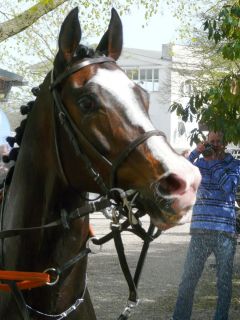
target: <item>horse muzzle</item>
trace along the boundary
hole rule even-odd
[[[200,174],[197,168],[193,167],[191,172],[187,174],[180,174],[170,173],[163,176],[159,181],[155,182],[152,186],[154,201],[158,208],[159,212],[154,214],[152,217],[152,221],[154,225],[163,230],[164,230],[178,224],[179,221],[187,214],[194,204],[196,200],[196,196],[197,190],[201,180]]]

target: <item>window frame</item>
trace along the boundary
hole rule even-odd
[[[129,78],[141,86],[146,90],[150,92],[155,92],[159,91],[159,67],[124,67],[122,68]],[[150,88],[151,86],[150,90],[148,86],[144,83],[151,83]],[[137,70],[137,76],[134,74]]]

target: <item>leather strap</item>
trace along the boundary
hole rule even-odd
[[[107,57],[100,57],[96,58],[85,59],[79,63],[72,66],[60,75],[54,80],[54,74],[53,69],[51,75],[51,82],[50,89],[52,93],[54,100],[54,104],[56,109],[56,113],[69,138],[69,140],[73,146],[75,151],[76,155],[80,157],[84,163],[90,175],[95,180],[102,190],[103,194],[107,194],[109,190],[105,184],[102,178],[98,172],[94,169],[88,157],[79,144],[79,137],[83,145],[87,145],[89,149],[94,152],[96,158],[100,159],[106,165],[111,169],[110,182],[110,188],[116,186],[116,181],[117,179],[116,174],[118,168],[122,163],[136,147],[152,136],[166,136],[162,132],[155,130],[149,131],[144,133],[139,137],[127,146],[127,147],[114,162],[113,164],[98,151],[88,140],[75,124],[61,100],[61,97],[56,89],[57,85],[61,83],[64,79],[72,74],[89,65],[101,63],[108,62],[116,63],[114,59]],[[61,160],[58,155],[58,161],[61,167]],[[64,171],[63,176],[65,181],[67,180]],[[59,153],[57,150],[57,156]],[[57,142],[56,147],[57,149]]]
[[[111,229],[112,229],[113,237],[118,256],[120,265],[128,285],[129,289],[129,300],[134,302],[136,303],[138,299],[137,292],[137,290],[128,265],[126,258],[122,241],[120,228],[119,225],[116,225],[112,224]]]
[[[76,210],[69,214],[67,218],[67,222],[73,221],[74,220],[85,216],[92,212],[99,211],[111,205],[110,201],[106,199],[102,199],[104,200],[98,201],[95,203],[90,203]],[[60,226],[64,224],[63,223],[62,219],[59,219],[47,224],[41,226],[26,228],[20,228],[4,230],[0,232],[0,239],[2,239],[26,234],[31,231],[36,231],[42,229],[47,229]]]
[[[34,272],[12,271],[0,270],[0,280],[8,281],[6,282],[8,283],[0,283],[0,290],[5,291],[10,291],[12,288],[12,283],[14,282],[17,287],[21,290],[34,288],[46,285],[46,283],[50,282],[50,278],[49,274],[46,273]]]
[[[113,58],[102,56],[103,57],[91,58],[92,59],[87,58],[76,64],[75,64],[67,69],[67,70],[58,76],[52,83],[50,87],[51,90],[61,83],[64,79],[68,77],[72,74],[87,66],[94,64],[104,63],[105,62],[109,62],[116,63],[116,62]]]
[[[112,168],[110,182],[111,187],[117,185],[117,178],[116,176],[117,170],[119,167],[123,162],[129,155],[131,152],[135,150],[137,146],[141,144],[146,140],[153,136],[165,136],[164,133],[158,130],[153,130],[144,133],[133,141],[133,142],[129,144],[127,148],[123,150],[123,151],[113,163]]]
[[[23,296],[22,292],[20,291],[18,287],[14,281],[9,281],[8,284],[10,287],[15,301],[19,310],[22,320],[30,320],[29,314],[27,308],[26,303]]]
[[[78,262],[80,260],[85,257],[90,253],[91,253],[91,250],[88,248],[84,248],[84,249],[80,251],[80,253],[71,259],[66,262],[65,264],[60,267],[56,268],[56,270],[58,274],[59,275],[64,272],[64,271],[68,269]]]

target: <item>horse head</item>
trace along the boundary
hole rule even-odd
[[[176,224],[194,203],[197,189],[200,182],[199,170],[184,158],[176,153],[167,142],[164,134],[156,131],[148,115],[149,101],[149,94],[141,87],[129,79],[125,73],[116,63],[121,53],[123,40],[121,19],[113,8],[111,18],[108,28],[95,50],[87,48],[81,44],[81,30],[78,18],[78,9],[74,8],[66,18],[62,25],[58,41],[59,49],[54,62],[54,68],[51,88],[56,96],[55,103],[61,105],[58,110],[59,117],[64,121],[70,122],[74,135],[74,140],[84,151],[84,155],[88,158],[95,171],[99,172],[102,179],[108,188],[118,187],[124,189],[133,189],[139,192],[138,203],[150,216],[155,225],[163,229],[169,226]],[[94,192],[102,192],[83,167],[83,162],[73,151],[73,145],[69,146],[69,140],[66,133],[60,133],[61,138],[60,151],[65,174],[68,178],[69,184],[79,191],[87,190]]]
[[[89,225],[87,216],[71,220],[69,226],[67,218],[81,206],[80,201],[83,192],[96,192],[108,198],[114,189],[123,190],[134,190],[134,200],[137,208],[149,214],[154,224],[162,230],[177,223],[194,203],[200,179],[200,172],[182,156],[178,155],[167,142],[164,134],[155,129],[148,116],[149,96],[147,92],[128,78],[126,74],[116,63],[121,53],[123,40],[121,20],[114,8],[107,31],[94,51],[81,44],[81,30],[78,18],[78,10],[74,8],[66,18],[61,27],[58,43],[59,47],[54,62],[53,70],[46,77],[38,92],[36,100],[28,104],[27,108],[31,106],[31,112],[20,126],[14,141],[21,145],[9,187],[1,215],[1,229],[8,238],[1,242],[1,269],[44,272],[54,269],[61,280],[53,286],[24,291],[23,295],[28,305],[24,302],[23,298],[14,288],[16,304],[11,293],[7,293],[1,296],[0,311],[0,319],[30,319],[23,314],[34,313],[32,320],[45,313],[52,317],[61,319],[69,312],[77,309],[71,319],[96,319],[87,290],[86,273],[87,257],[81,253],[86,251],[86,242],[89,237]]]

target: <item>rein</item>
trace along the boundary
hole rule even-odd
[[[55,108],[57,116],[67,135],[71,144],[73,145],[76,155],[80,157],[93,180],[98,184],[104,195],[109,196],[111,192],[117,184],[117,172],[120,166],[129,155],[133,151],[141,144],[151,137],[154,136],[161,136],[165,137],[164,133],[157,130],[148,131],[138,137],[127,146],[113,162],[112,162],[102,155],[89,141],[75,124],[61,100],[57,87],[60,83],[70,75],[89,65],[108,62],[115,63],[115,60],[107,57],[101,57],[85,60],[73,66],[55,79],[53,69],[51,75],[51,82],[50,89],[53,95]],[[121,226],[118,221],[115,223],[111,224],[111,236],[114,240],[115,245],[118,255],[121,267],[129,288],[129,297],[127,305],[123,312],[118,319],[123,320],[128,319],[133,308],[138,304],[137,289],[138,282],[147,252],[154,227],[150,225],[146,238],[144,238],[144,243],[134,278],[131,275],[124,252],[124,249],[121,237]],[[99,159],[110,167],[110,174],[109,189],[105,184],[100,174],[94,168],[90,160],[79,144],[77,137],[80,137],[84,144],[88,146],[89,149],[93,151],[97,158]],[[62,163],[60,158],[57,143],[56,145],[59,165],[66,181],[67,179],[63,169]],[[131,208],[127,208],[127,219],[132,222]],[[135,233],[141,237],[143,233],[141,229],[140,236],[139,234],[139,227],[137,232],[135,229]],[[157,235],[160,235],[160,231]]]
[[[62,218],[42,226],[23,229],[19,229],[5,230],[0,233],[0,239],[25,234],[29,232],[41,229],[55,228],[61,226],[65,228],[69,228],[69,223],[74,220],[85,216],[91,213],[105,209],[106,207],[110,207],[112,211],[112,215],[111,232],[99,239],[92,235],[90,239],[95,245],[102,245],[113,238],[121,267],[129,288],[129,297],[126,306],[118,320],[127,320],[138,303],[137,287],[139,281],[144,263],[150,243],[162,233],[159,229],[154,235],[154,227],[151,223],[147,232],[142,227],[139,218],[145,214],[138,211],[132,214],[134,218],[129,219],[129,215],[133,208],[134,204],[126,199],[134,192],[131,190],[125,192],[120,189],[113,189],[114,192],[118,191],[123,204],[113,202],[104,198],[100,201],[90,203],[68,214],[64,210],[60,213]],[[80,253],[68,261],[61,267],[46,269],[43,273],[35,272],[30,273],[26,272],[18,272],[0,271],[0,280],[7,280],[6,284],[0,285],[0,290],[9,291],[11,290],[16,301],[19,307],[19,310],[24,320],[29,320],[27,309],[38,315],[42,315],[60,320],[66,317],[78,307],[84,300],[84,293],[81,298],[76,300],[74,304],[64,312],[59,315],[48,315],[34,309],[26,304],[20,290],[35,288],[40,286],[47,285],[51,286],[56,285],[61,274],[91,252],[89,247],[78,252]],[[132,277],[125,255],[121,234],[124,231],[128,231],[133,233],[139,237],[144,241],[135,272],[134,277]],[[120,220],[123,216],[127,217],[125,221],[121,223]],[[21,279],[21,282],[16,281]]]

